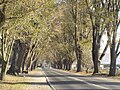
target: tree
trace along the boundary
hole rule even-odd
[[[107,33],[109,41],[110,47],[110,55],[111,59],[110,66],[109,76],[115,76],[116,72],[116,60],[120,53],[119,49],[120,45],[120,38],[117,43],[117,33],[120,22],[119,13],[120,9],[120,5],[119,0],[113,1],[115,0],[111,1],[110,0],[106,2],[107,6],[107,15],[110,19],[111,17],[111,19],[107,25],[108,31]]]
[[[35,13],[39,13],[37,12],[40,8],[41,10],[44,5],[45,8],[48,4],[47,0],[43,1],[33,0],[31,3],[31,0],[28,1],[24,0],[20,1],[22,0],[13,1],[9,0],[4,0],[0,1],[0,9],[1,7],[0,15],[1,19],[0,24],[2,28],[2,48],[1,52],[2,60],[2,80],[6,74],[7,68],[8,63],[9,65],[10,56],[11,58],[12,51],[14,40],[15,38],[15,43],[18,45],[16,47],[17,48],[19,49],[17,50],[14,50],[14,52],[17,52],[14,59],[18,59],[17,60],[13,60],[12,62],[16,61],[19,62],[18,60],[20,60],[20,58],[24,57],[24,55],[20,55],[21,51],[22,50],[19,50],[21,48],[21,43],[22,43],[26,42],[28,44],[30,44],[30,50],[26,51],[28,52],[32,49],[31,48],[34,44],[32,41],[32,40],[37,38],[39,37],[34,38],[34,36],[39,35],[35,33],[38,33],[40,31],[39,23],[33,22],[32,24],[34,25],[31,25],[30,19],[32,19],[32,16],[35,16]],[[17,67],[19,70],[21,65],[15,64],[18,66],[15,66],[12,64],[14,67]],[[20,38],[20,42],[18,43],[19,42],[16,43],[16,39],[17,40],[19,40]],[[20,62],[20,63],[24,64],[23,63],[25,60],[21,61]],[[51,3],[53,3],[53,1],[48,2]],[[37,56],[39,54],[35,54],[36,57]],[[29,59],[32,58],[33,57],[28,57]],[[7,34],[10,33],[10,36]],[[14,38],[13,35],[16,35]],[[24,36],[27,35],[28,35],[28,37]],[[26,32],[23,30],[27,30]],[[30,43],[27,41],[31,41]],[[31,54],[31,52],[27,54]],[[28,60],[28,61],[29,62],[31,60]],[[15,46],[13,47],[15,48]],[[28,27],[29,26],[31,27]],[[34,31],[35,30],[37,31]],[[15,70],[16,72],[16,69]]]
[[[91,21],[92,31],[92,37],[93,35],[92,40],[93,38],[92,47],[92,58],[94,65],[94,70],[93,74],[99,73],[99,68],[100,62],[102,58],[103,57],[106,50],[107,50],[108,45],[107,43],[104,49],[102,54],[100,55],[99,51],[100,49],[100,42],[103,35],[106,30],[106,22],[105,24],[106,17],[104,7],[105,5],[103,1],[101,0],[102,1],[96,0],[91,1],[89,0],[85,0],[88,11],[89,16]],[[90,5],[88,4],[89,2],[90,4]]]

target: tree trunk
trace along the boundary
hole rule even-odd
[[[117,57],[119,54],[118,55],[119,51],[118,53],[120,45],[119,47],[118,45],[117,47],[117,42],[118,44],[119,46],[119,41],[118,43],[117,40],[117,31],[119,31],[119,29],[118,29],[120,25],[119,10],[120,12],[120,2],[119,4],[120,1],[118,0],[116,0],[114,4],[114,1],[109,1],[111,4],[111,8],[109,5],[108,17],[111,17],[112,16],[111,20],[113,21],[108,24],[112,30],[111,29],[112,32],[110,37],[107,38],[111,38],[112,42],[111,40],[110,48],[111,60],[110,67],[109,76],[115,76],[116,74],[116,61]],[[111,9],[112,7],[112,11]]]
[[[5,60],[5,47],[4,34],[4,29],[2,32],[2,41],[1,39],[2,44],[1,48],[2,60],[2,66],[1,70],[2,68],[1,73],[1,80],[4,80],[5,79],[6,71],[6,66],[7,62]]]
[[[21,67],[23,59],[25,52],[25,47],[24,43],[19,43],[19,49],[17,62],[16,65],[17,63],[16,68],[17,66],[16,70],[18,74],[19,73],[21,72]]]
[[[93,44],[92,57],[94,66],[94,70],[93,74],[95,74],[99,72],[98,64],[99,66],[98,62],[99,64],[98,59],[98,55],[99,55],[98,51],[98,47],[97,47],[94,45]]]
[[[31,57],[30,58],[28,68],[29,66],[28,70],[31,70],[33,62],[33,58],[35,57],[35,53],[33,52],[31,52]]]
[[[116,61],[117,57],[116,48],[116,41],[117,29],[113,31],[113,36],[111,45],[110,49],[111,59],[110,67],[109,76],[115,76],[116,72]]]
[[[37,63],[37,59],[33,64],[31,70],[35,70]]]
[[[69,70],[71,70],[71,65],[72,65],[70,61],[69,60],[68,69]]]
[[[15,76],[15,63],[17,54],[18,53],[14,52],[11,63],[11,65],[8,71],[6,72],[9,74],[14,74]]]
[[[7,67],[6,68],[7,63],[7,61],[6,63],[3,59],[2,61],[2,65],[1,76],[1,80],[4,80],[6,75],[6,71]]]
[[[77,63],[77,72],[83,71],[81,70],[81,66],[82,54],[81,47],[79,45],[76,51]]]
[[[30,49],[28,47],[25,51],[25,54],[24,59],[22,63],[22,72],[27,70],[27,69],[26,66],[27,68],[26,63],[27,59],[28,60],[30,52]]]
[[[7,72],[8,74],[12,74],[15,75],[15,71],[16,61],[18,57],[18,45],[16,44],[18,44],[16,40],[15,41],[13,48],[13,54],[12,58],[11,65],[8,71]]]
[[[81,55],[81,50],[79,45],[78,44],[77,30],[78,29],[77,26],[77,16],[78,10],[77,12],[77,7],[76,5],[74,18],[75,27],[74,30],[75,28],[74,32],[75,34],[74,35],[75,49],[76,56],[77,62],[77,72],[83,71],[81,69],[81,58],[82,60]]]
[[[97,16],[97,13],[100,8],[100,3],[96,2],[98,1],[96,0],[93,1],[93,6],[95,10],[95,14],[90,11],[89,10],[89,14],[92,26],[92,36],[93,40],[92,47],[92,58],[94,66],[94,70],[93,74],[99,73],[99,64],[100,66],[99,56],[100,42],[101,36],[102,38],[103,30],[101,32],[100,26],[100,22],[101,18],[100,18],[98,14]],[[85,1],[88,9],[90,10],[88,1],[86,0]]]
[[[112,50],[112,47],[111,49],[111,60],[110,67],[109,76],[115,76],[116,72],[116,55],[115,51]]]

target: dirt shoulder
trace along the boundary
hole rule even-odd
[[[51,90],[50,86],[47,84],[46,79],[43,74],[43,71],[40,69],[36,69],[36,70],[31,72],[28,74],[20,74],[20,76],[15,76],[7,75],[5,80],[4,81],[0,81],[0,90]]]

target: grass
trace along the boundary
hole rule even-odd
[[[4,84],[0,84],[0,90],[25,90],[25,86],[20,84],[16,85]]]
[[[33,78],[20,76],[6,75],[5,80],[1,81],[0,79],[0,90],[26,90],[26,88],[30,86],[32,82]],[[34,72],[34,71],[33,70],[33,72]]]
[[[4,81],[0,81],[0,90],[51,90],[47,83],[45,78],[44,77],[44,76],[41,71],[40,69],[37,69],[33,71],[28,73],[29,74],[20,74],[20,76],[6,75],[5,80]]]
[[[108,77],[109,71],[108,69],[105,69],[101,70],[99,74],[95,75],[96,76],[103,77],[116,79],[120,80],[120,70],[116,70],[116,76]],[[81,72],[77,72],[73,70],[67,71],[68,70],[63,70],[61,71],[65,71],[73,73],[77,73],[81,75],[85,75],[92,76],[93,72],[93,68],[92,70],[91,68],[87,74],[85,70],[84,70]]]
[[[0,90],[25,90],[26,86],[27,87],[24,83],[22,85],[21,83],[25,81],[25,78],[21,77],[18,77],[10,75],[6,75],[6,79],[4,81],[0,81]],[[20,84],[18,83],[21,82]]]

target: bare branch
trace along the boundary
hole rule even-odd
[[[120,54],[120,51],[117,55],[117,58]]]
[[[119,41],[117,45],[116,52],[117,53],[119,49],[120,45],[120,38]]]
[[[107,43],[100,57],[100,60],[102,60],[103,56],[104,58],[105,52],[106,52],[109,45],[109,41],[107,41]]]

